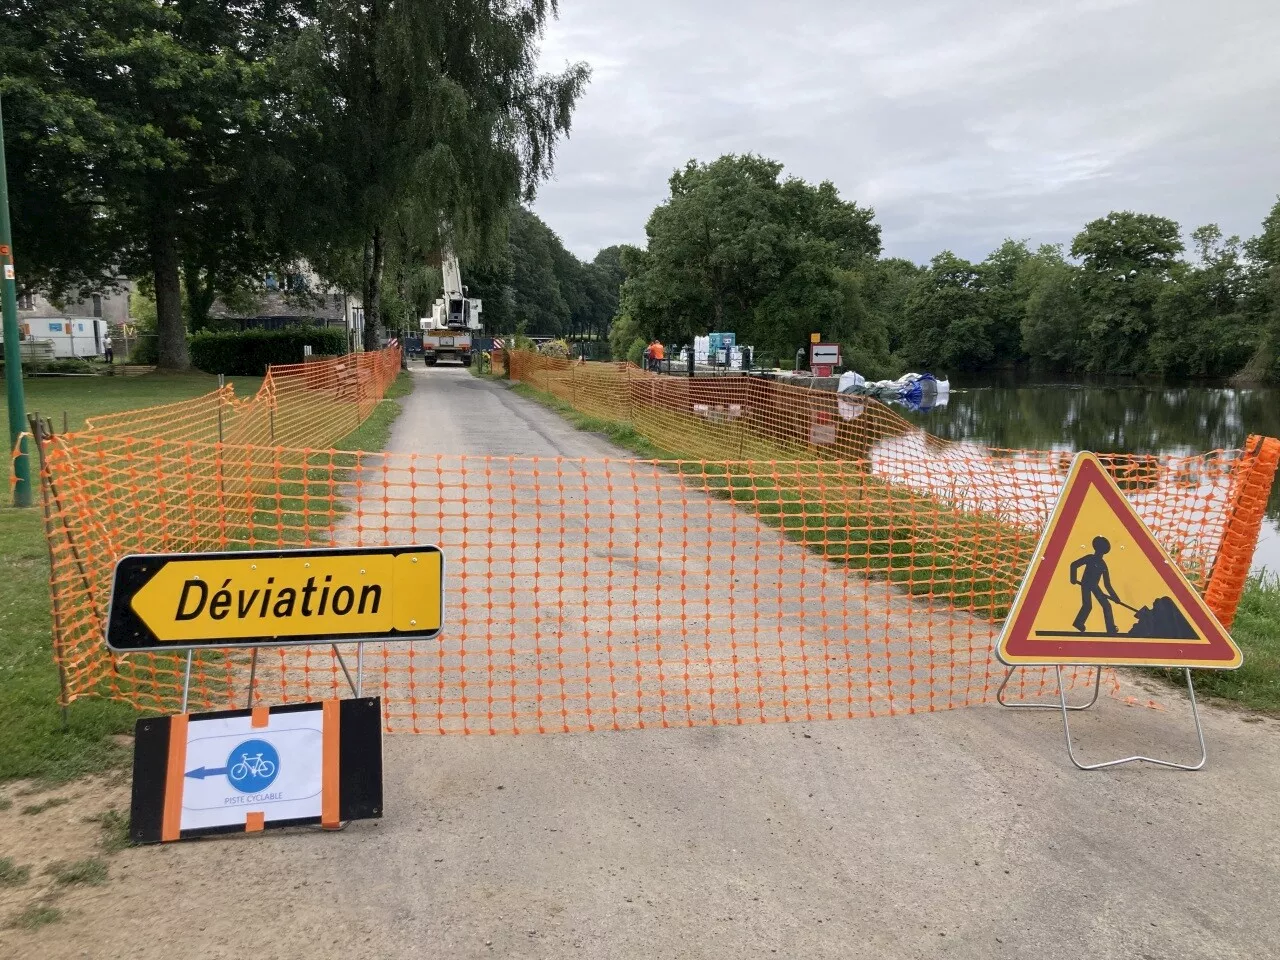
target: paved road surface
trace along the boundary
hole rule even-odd
[[[387,741],[386,819],[331,835],[302,831],[126,851],[114,860],[112,885],[75,903],[75,922],[14,935],[20,956],[62,957],[715,958],[765,957],[1254,958],[1276,955],[1280,934],[1275,898],[1280,864],[1280,723],[1226,711],[1205,711],[1211,764],[1195,775],[1138,766],[1085,775],[1067,764],[1059,716],[982,707],[891,719],[531,736],[392,736]],[[418,386],[393,434],[393,449],[434,453],[618,456],[603,440],[573,432],[551,414],[461,370],[414,368]],[[1184,758],[1194,751],[1185,702],[1165,695],[1163,712],[1104,699],[1099,710],[1074,718],[1086,756],[1112,757],[1137,748]]]

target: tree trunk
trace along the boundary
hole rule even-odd
[[[197,333],[208,326],[209,312],[216,297],[213,282],[213,275],[211,271],[202,269],[194,263],[189,263],[183,266],[182,275],[185,288],[188,315],[190,319],[191,333]]]
[[[381,324],[381,290],[384,261],[383,236],[380,228],[375,228],[372,236],[371,255],[368,261],[368,267],[364,280],[363,298],[364,314],[364,323],[363,346],[366,351],[378,350],[378,334]]]
[[[190,369],[190,362],[182,309],[179,257],[174,212],[170,206],[161,204],[153,211],[149,243],[153,272],[157,315],[158,369],[180,371]]]

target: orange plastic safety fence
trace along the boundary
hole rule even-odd
[[[96,694],[172,711],[181,692],[183,662],[175,655],[111,656],[101,640],[112,566],[125,553],[315,545],[441,544],[448,557],[445,631],[434,643],[369,643],[364,656],[365,692],[383,695],[388,729],[432,733],[512,733],[874,716],[949,708],[991,700],[1005,673],[991,653],[1001,621],[1066,472],[1061,454],[986,450],[927,438],[880,404],[843,398],[736,378],[703,383],[648,375],[623,365],[571,365],[513,352],[510,373],[596,417],[624,423],[672,458],[659,461],[536,459],[345,453],[172,435],[86,432],[52,439],[42,451],[54,564],[55,646],[70,698]],[[1280,445],[1269,440],[1193,458],[1113,457],[1107,461],[1161,541],[1178,555],[1196,583],[1218,585],[1226,604],[1254,539]],[[269,702],[324,698],[347,689],[342,669],[327,647],[263,650],[256,669],[260,697]],[[223,650],[197,657],[191,704],[211,708],[243,703],[249,676],[248,654]],[[1015,696],[1049,692],[1051,672],[1021,670]]]

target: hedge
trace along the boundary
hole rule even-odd
[[[314,355],[339,355],[348,352],[346,330],[316,327],[275,330],[252,329],[232,332],[200,332],[190,338],[190,355],[193,366],[202,371],[237,376],[263,376],[268,365],[294,364],[304,362],[304,346],[310,345]]]

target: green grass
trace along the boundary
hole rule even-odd
[[[25,406],[28,413],[37,413],[52,420],[55,432],[63,432],[63,412],[67,414],[69,429],[73,431],[81,427],[88,417],[151,406],[172,403],[209,393],[217,388],[217,376],[196,372],[178,374],[152,373],[135,376],[102,376],[91,378],[59,377],[37,377],[24,379]],[[263,378],[232,378],[237,398],[252,396],[259,388]],[[0,396],[0,405],[7,423],[7,399]]]
[[[94,698],[78,699],[68,711],[65,730],[59,703],[59,678],[52,658],[48,552],[39,508],[23,510],[0,506],[0,558],[6,573],[0,581],[0,728],[6,735],[5,749],[0,750],[0,781],[29,778],[48,783],[59,783],[126,763],[129,749],[116,740],[116,735],[130,734],[138,714],[130,704]],[[216,378],[202,374],[26,380],[28,407],[52,418],[57,432],[62,430],[61,411],[66,410],[72,431],[81,426],[86,417],[178,401],[206,393],[216,387]],[[369,420],[337,445],[344,450],[382,450],[401,405],[393,398],[405,396],[413,388],[410,376],[400,376]],[[257,389],[259,381],[243,377],[235,381],[238,396],[247,396]],[[301,484],[292,487],[281,485],[282,496],[302,494]],[[264,524],[276,522],[274,511],[262,511]]]
[[[661,448],[640,433],[630,424],[591,416],[583,413],[561,399],[518,382],[511,387],[512,392],[520,396],[537,402],[557,413],[578,429],[599,434],[616,444],[648,459],[661,460],[679,460],[680,456],[675,452]]]
[[[0,857],[0,887],[11,887],[20,886],[26,883],[30,876],[30,867],[26,865],[17,865],[13,857]]]
[[[69,863],[65,862],[56,862],[47,868],[46,873],[52,876],[58,885],[80,885],[99,886],[106,882],[108,875],[108,869],[105,862],[97,858],[89,858],[84,860]]]
[[[1244,654],[1244,664],[1236,671],[1195,671],[1194,677],[1197,694],[1205,697],[1231,701],[1253,710],[1280,717],[1280,577],[1252,577],[1246,588],[1231,631],[1232,636]],[[1184,682],[1182,672],[1177,670],[1170,680],[1177,683]]]
[[[46,903],[40,903],[29,906],[10,921],[9,926],[13,928],[32,930],[60,921],[64,915],[61,910]]]
[[[100,846],[108,854],[116,853],[132,845],[129,829],[129,818],[127,814],[117,810],[111,809],[95,817],[90,818],[92,822],[97,822],[101,828]]]

